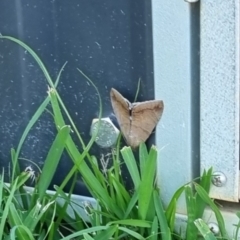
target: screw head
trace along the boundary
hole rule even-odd
[[[226,183],[227,179],[225,175],[221,172],[214,172],[212,178],[212,183],[217,187],[221,187]]]
[[[208,226],[211,231],[215,236],[219,235],[220,231],[219,227],[216,223],[212,222],[208,223]]]
[[[95,140],[96,144],[103,148],[113,147],[116,143],[118,137],[120,133],[120,132],[115,126],[110,119],[110,118],[106,117],[108,118],[94,119],[93,119],[91,127],[90,134],[92,137],[96,132],[98,128],[98,132]]]

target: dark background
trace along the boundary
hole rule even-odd
[[[92,119],[98,117],[98,98],[94,89],[79,73],[76,69],[80,69],[98,86],[103,102],[103,118],[112,114],[109,93],[112,86],[124,95],[129,101],[133,101],[137,87],[138,79],[141,78],[141,89],[138,99],[140,101],[153,99],[153,68],[151,10],[151,1],[127,0],[116,1],[108,0],[37,1],[29,0],[0,1],[0,34],[16,37],[28,45],[40,56],[54,81],[63,63],[68,62],[61,77],[58,89],[60,94],[83,138],[86,144],[90,138],[89,134]],[[46,96],[48,84],[42,72],[31,56],[26,51],[16,44],[7,40],[0,40],[0,165],[8,173],[10,165],[10,147],[16,148],[23,131],[34,113]],[[56,132],[51,115],[46,112],[31,131],[21,153],[21,157],[31,160],[42,167],[48,151],[55,136]],[[71,161],[65,153],[59,164],[54,184],[60,185],[61,181],[72,166]],[[98,158],[103,154],[109,153],[110,149],[101,149],[95,144],[90,154],[95,154]],[[79,181],[79,185],[75,190],[75,194],[89,195]],[[26,161],[20,160],[23,169],[30,165],[37,171],[35,166]]]

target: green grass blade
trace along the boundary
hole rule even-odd
[[[213,170],[211,167],[207,172],[205,169],[200,179],[200,181],[199,185],[203,187],[207,193],[209,193],[211,185],[211,181],[213,172]]]
[[[56,206],[55,202],[51,202],[52,203],[47,203],[49,204],[42,209],[42,213],[44,214],[44,213],[48,208],[50,204],[53,203],[54,203],[54,206],[53,211],[51,215],[51,219],[48,219],[50,224],[48,226],[45,237],[44,236],[44,240],[46,239],[48,235],[54,234],[56,232],[55,227],[55,223],[54,219],[56,218]]]
[[[134,217],[132,216],[138,217],[136,216],[135,216],[134,212],[136,209],[137,202],[138,200],[139,192],[140,191],[136,190],[133,195],[131,199],[128,203],[128,205],[124,215],[124,219],[125,219],[129,216],[131,216]],[[136,214],[137,216],[137,211]]]
[[[4,189],[4,169],[2,169],[2,175],[0,177],[0,205],[1,207],[3,201],[3,197],[4,191],[3,193]]]
[[[42,206],[38,200],[36,204],[32,209],[31,209],[26,217],[23,222],[23,226],[24,225],[32,232],[34,232],[35,228],[41,219],[44,214],[47,213],[47,212],[49,208],[54,202],[50,202],[43,207]]]
[[[80,154],[77,148],[70,135],[69,136],[66,141],[66,148],[69,155],[75,164],[63,181],[59,189],[63,189],[63,188],[76,171],[77,169],[82,174],[83,179],[90,191],[96,199],[100,199],[102,203],[108,207],[120,217],[124,216],[120,208],[116,207],[115,203],[109,196],[107,190],[103,187],[99,181],[95,176],[92,171],[83,159],[90,153],[88,153],[94,141],[94,138],[91,139],[87,146],[84,150],[82,154]],[[61,127],[65,125],[65,124],[58,102],[55,89],[52,89],[49,91],[54,114],[55,125]],[[55,198],[56,198],[58,193],[56,193]]]
[[[22,171],[18,177],[18,183],[16,188],[18,189],[25,184],[28,179],[31,178],[32,174],[29,170],[29,172],[25,172],[25,170],[23,173]]]
[[[119,194],[121,194],[121,195],[126,203],[128,203],[130,200],[131,199],[129,193],[126,189],[124,185],[115,177],[115,174],[112,174],[113,183],[114,187]]]
[[[30,230],[25,226],[21,225],[16,225],[18,226],[15,226],[11,229],[10,234],[10,239],[14,240],[18,239],[19,240],[34,240],[34,238]]]
[[[106,225],[116,225],[114,224],[123,225],[136,227],[151,228],[151,223],[148,221],[137,219],[122,219],[124,220],[119,220],[110,222]]]
[[[49,97],[47,97],[44,101],[39,107],[29,122],[22,135],[19,142],[13,161],[12,181],[12,183],[15,175],[15,170],[20,171],[18,167],[19,166],[16,166],[19,155],[23,144],[29,132],[32,128],[33,126],[39,118],[46,108],[49,102]],[[55,85],[53,82],[46,68],[41,60],[38,56],[31,48],[21,41],[17,39],[10,36],[4,36],[0,35],[0,39],[7,39],[16,43],[22,47],[26,50],[27,50],[37,63],[40,68],[45,76],[48,83],[51,87],[56,87],[59,81],[62,72],[66,64],[66,63],[63,65],[59,73]]]
[[[205,169],[200,179],[199,185],[203,187],[208,194],[209,194],[211,184],[212,172],[212,168],[210,168],[206,173]],[[206,204],[197,193],[196,195],[196,206],[198,206],[196,210],[196,218],[202,218],[206,205]]]
[[[3,39],[7,39],[12,41],[16,43],[22,47],[29,52],[34,59],[37,63],[41,69],[48,82],[51,87],[54,87],[53,83],[49,74],[46,68],[41,60],[35,52],[27,45],[18,39],[15,38],[10,36],[0,36],[0,40],[1,38]]]
[[[59,131],[49,151],[43,167],[41,175],[38,184],[39,197],[41,201],[42,200],[44,196],[46,191],[48,188],[51,182],[59,162],[63,152],[65,145],[66,140],[69,136],[70,128],[69,126],[65,126],[58,130]]]
[[[113,234],[116,232],[117,228],[117,226],[112,226],[107,229],[103,231],[98,234],[97,235],[95,239],[97,240],[101,240],[112,239]]]
[[[238,212],[240,211],[236,212],[236,215],[239,219],[238,223],[237,224],[236,226],[235,224],[236,228],[234,239],[238,239],[239,232],[240,226],[240,212]]]
[[[29,132],[42,114],[46,108],[50,100],[49,98],[46,98],[43,102],[39,107],[35,113],[32,117],[25,129],[20,139],[16,152],[14,156],[15,156],[13,163],[13,167],[12,182],[15,176],[15,169],[16,167],[18,172],[19,171],[19,167],[15,165],[17,164],[19,155],[22,148],[22,146]]]
[[[10,170],[9,172],[9,179],[11,179],[10,182],[13,182],[15,177],[21,175],[19,163],[18,158],[14,149],[12,147],[11,149],[11,159],[13,168],[10,174]],[[27,193],[26,195],[26,190],[22,187],[20,187],[19,190],[20,196],[22,203],[23,206],[26,210],[28,207],[28,205],[30,197]]]
[[[205,240],[217,240],[217,239],[211,231],[205,222],[201,219],[198,219],[194,221],[194,223],[198,229],[200,233],[201,233]]]
[[[101,169],[99,168],[98,161],[95,156],[91,156],[89,160],[89,161],[91,165],[91,167],[95,176],[98,180],[104,189],[107,190],[108,188],[106,181],[106,179]],[[108,184],[109,186],[109,183]]]
[[[83,73],[80,69],[77,69],[80,74],[90,83],[95,90],[97,94],[98,98],[99,110],[98,119],[101,120],[102,116],[102,102],[100,94],[97,87],[90,78]],[[102,121],[99,121],[99,125],[98,123],[96,130],[92,136],[87,146],[86,147],[87,152],[88,152],[95,140],[98,134],[99,126],[100,128],[100,122]],[[74,123],[71,118],[66,109],[64,109],[64,110],[67,115],[69,120],[70,120],[71,125],[76,133],[79,139],[81,139],[79,132],[78,132],[76,127]],[[82,141],[82,145],[85,150],[85,147]],[[64,108],[64,106],[62,107]]]
[[[140,219],[146,219],[147,214],[149,211],[149,205],[152,197],[154,186],[156,167],[157,169],[156,163],[157,165],[157,151],[156,147],[153,146],[150,150],[149,156],[145,164],[145,168],[144,168],[142,177],[141,182],[139,188],[139,196],[138,205],[139,215]]]
[[[146,162],[148,158],[148,153],[147,148],[145,143],[141,143],[139,147],[139,157],[140,169],[141,177],[142,177],[145,167]]]
[[[95,226],[97,227],[93,227],[89,228],[79,231],[76,232],[60,239],[58,240],[71,240],[75,238],[83,235],[84,234],[93,233],[99,231],[103,231],[109,228],[108,226]]]
[[[121,166],[120,153],[121,138],[121,134],[119,134],[117,141],[116,147],[117,148],[113,149],[112,150],[113,166],[115,178],[116,178],[118,182],[119,180],[120,178],[121,180],[121,169],[120,164]]]
[[[185,197],[187,209],[187,217],[188,215],[187,222],[186,239],[187,240],[197,239],[197,234],[198,232],[196,227],[194,223],[194,222],[196,219],[196,209],[197,209],[195,197],[194,197],[192,189],[190,186],[186,186],[185,189]]]
[[[144,240],[145,240],[145,238],[137,232],[125,227],[121,227],[120,225],[119,230],[121,230],[131,236],[135,238],[135,239]]]
[[[166,213],[166,218],[168,222],[168,226],[169,226],[171,232],[175,231],[174,230],[175,224],[176,213],[177,207],[177,202],[175,198],[174,198],[172,202],[172,208],[171,215],[169,215],[169,219]]]
[[[17,236],[17,239],[30,239],[28,233],[27,234],[26,229],[28,229],[30,233],[31,231],[26,227],[25,229],[23,228],[24,226],[21,218],[18,212],[13,203],[10,203],[9,210],[9,222],[11,227],[12,227],[10,236],[12,234]],[[17,226],[22,226],[20,227],[15,227]]]
[[[84,233],[83,236],[85,240],[93,240],[95,239],[91,237],[88,233]]]
[[[16,152],[15,149],[11,148],[11,156],[12,168],[11,173],[9,170],[9,181],[12,181],[13,183],[14,178],[20,174],[20,168],[18,160],[18,156],[16,156]]]
[[[13,186],[12,187],[9,195],[5,204],[4,210],[3,210],[0,223],[0,239],[3,239],[4,228],[5,228],[7,217],[8,219],[9,210],[14,196],[15,190],[16,192],[16,187],[18,183],[18,178],[16,178],[16,179]]]
[[[23,223],[21,218],[14,204],[12,203],[10,203],[9,208],[9,218],[8,216],[10,226],[13,227],[17,225],[22,225],[22,223]]]
[[[162,205],[161,200],[157,191],[155,189],[153,194],[154,204],[156,211],[159,223],[160,223],[160,234],[162,238],[160,239],[165,240],[170,240],[172,239],[171,234],[171,232],[168,226],[167,218],[166,218],[164,210]]]
[[[149,235],[150,235],[148,239],[151,240],[158,240],[158,231],[159,227],[158,223],[158,219],[155,215],[153,222],[152,221],[151,231]]]
[[[226,230],[224,220],[222,215],[220,211],[216,205],[214,203],[210,197],[209,197],[207,192],[199,185],[195,183],[195,188],[197,192],[204,202],[205,200],[206,204],[208,204],[215,214],[218,224],[222,237],[227,239],[229,238]]]
[[[125,211],[126,207],[126,203],[125,198],[127,194],[128,194],[126,190],[121,184],[121,183],[116,181],[116,179],[114,179],[114,175],[113,174],[109,174],[109,187],[112,187],[115,199],[116,204],[123,210],[121,211]],[[130,198],[129,196],[128,201]]]
[[[137,189],[139,187],[140,183],[140,177],[138,167],[134,156],[131,148],[129,147],[123,147],[125,148],[121,149],[121,153],[128,170],[130,174],[132,180],[134,184],[135,189]]]
[[[177,200],[179,199],[181,195],[185,190],[185,186],[183,186],[179,188],[174,194],[166,210],[166,216],[168,223],[172,222],[175,217],[176,205]]]

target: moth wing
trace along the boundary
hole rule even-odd
[[[132,115],[132,122],[129,137],[129,145],[133,147],[136,147],[141,143],[146,141],[156,126],[162,115],[164,107],[163,101],[159,100],[151,100],[153,101],[148,101],[139,103],[135,103],[133,104]]]
[[[124,137],[128,144],[129,144],[128,140],[128,136],[130,131],[130,123],[129,110],[129,106],[131,106],[131,103],[120,94],[116,89],[112,88],[110,92],[111,102],[113,110],[118,122],[122,133]]]

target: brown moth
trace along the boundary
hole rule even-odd
[[[128,145],[134,148],[138,146],[141,143],[146,141],[150,135],[160,119],[161,118],[164,107],[163,101],[159,100],[154,100],[150,101],[140,102],[131,103],[120,94],[116,89],[112,88],[110,93],[112,106],[117,119],[120,126],[121,131]]]

